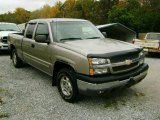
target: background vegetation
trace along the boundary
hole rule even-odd
[[[26,10],[23,8],[16,8],[14,12],[12,13],[10,12],[3,14],[0,15],[0,21],[18,23],[16,24],[24,23],[32,19],[41,18],[52,18],[56,17],[62,18],[60,17],[75,18],[80,18],[87,19],[91,21],[96,25],[100,24],[104,24],[108,23],[117,22],[121,23],[136,31],[137,32],[160,32],[160,0],[67,0],[63,3],[61,2],[57,2],[54,6],[45,5],[41,8],[37,10],[31,12]]]

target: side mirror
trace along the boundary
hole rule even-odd
[[[23,29],[22,32],[23,36],[25,32],[25,29]]]
[[[107,37],[107,33],[106,32],[102,32],[102,34],[103,34],[106,39]]]
[[[35,40],[36,42],[43,43],[49,43],[49,41],[47,35],[36,35]]]

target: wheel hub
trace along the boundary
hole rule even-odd
[[[61,82],[60,83],[62,92],[64,95],[70,97],[68,96],[72,96],[73,92],[72,85],[69,78],[67,76],[63,76],[61,79]]]
[[[16,55],[17,54],[13,53],[13,62],[15,66],[17,62],[17,60]]]

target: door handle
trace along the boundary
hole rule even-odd
[[[36,46],[33,44],[31,44],[31,47],[34,48]]]

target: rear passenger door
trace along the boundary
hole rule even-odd
[[[24,61],[32,65],[34,64],[34,55],[33,57],[34,48],[35,40],[33,39],[34,33],[37,25],[36,21],[35,23],[28,23],[25,34],[25,37],[23,38],[23,42],[22,46],[23,54]]]

